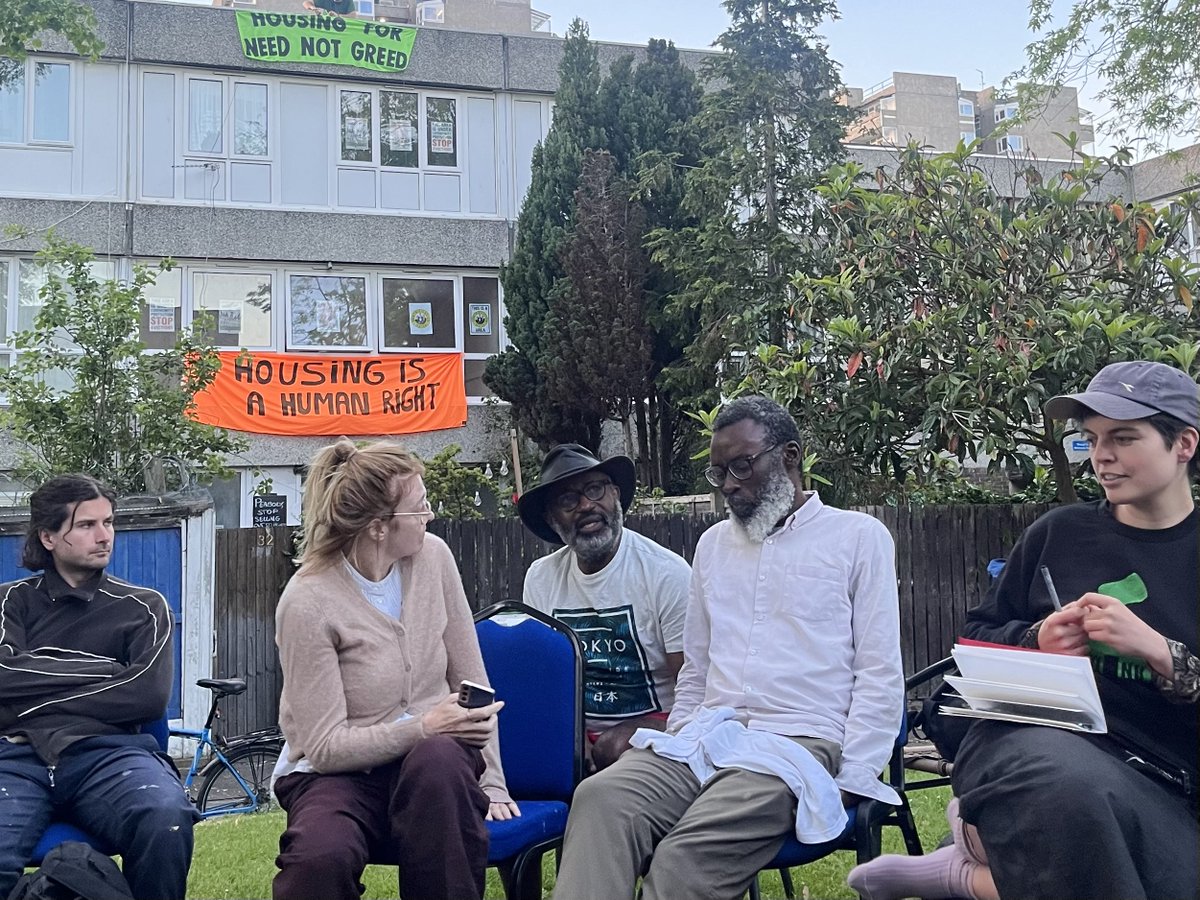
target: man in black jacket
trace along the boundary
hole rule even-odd
[[[20,564],[41,574],[0,586],[0,898],[7,895],[51,819],[68,819],[116,848],[123,858],[125,875],[137,900],[171,900],[184,897],[192,850],[192,827],[198,816],[169,760],[163,757],[153,736],[139,732],[141,725],[164,716],[173,680],[173,627],[165,598],[157,592],[120,581],[105,573],[113,550],[113,491],[86,475],[66,475],[46,481],[30,498],[31,518]]]

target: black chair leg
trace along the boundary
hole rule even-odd
[[[542,866],[543,854],[525,853],[518,858],[504,879],[505,895],[508,900],[541,900],[542,892]]]
[[[759,878],[761,873],[756,873],[750,885],[748,892],[749,900],[761,900],[761,892],[759,884]]]
[[[924,855],[917,826],[908,800],[906,796],[902,798],[902,804],[896,811],[897,823],[902,835],[905,845],[908,855]]]
[[[789,869],[781,868],[779,872],[783,887],[785,897],[788,900],[795,900],[795,893],[793,884]]]

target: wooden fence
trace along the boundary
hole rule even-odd
[[[964,623],[965,613],[987,587],[986,562],[1004,555],[1023,529],[1048,507],[1042,506],[982,506],[870,507],[863,510],[881,520],[896,539],[903,657],[909,674],[945,656]],[[291,572],[292,528],[220,530],[217,534],[215,673],[221,677],[245,677],[250,685],[246,694],[223,701],[224,729],[228,735],[267,726],[276,720],[281,678],[273,641],[275,604]],[[429,529],[446,540],[458,561],[467,598],[475,610],[504,599],[521,599],[524,574],[531,562],[553,549],[529,533],[516,518],[472,521],[434,520]],[[629,518],[626,525],[691,560],[699,535],[717,519],[713,516],[668,515]]]

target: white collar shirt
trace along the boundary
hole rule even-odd
[[[729,706],[746,728],[785,735],[817,737],[835,742],[842,747],[842,764],[835,780],[844,791],[893,803],[899,798],[879,778],[898,735],[904,692],[899,636],[899,616],[893,540],[884,525],[868,515],[824,506],[815,492],[809,492],[803,505],[760,545],[751,541],[740,526],[731,521],[720,522],[702,535],[696,550],[684,638],[684,661],[667,730],[675,732],[703,710]]]

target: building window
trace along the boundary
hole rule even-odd
[[[192,319],[195,324],[202,316],[206,325],[205,335],[218,348],[269,348],[273,346],[271,324],[272,278],[268,274],[208,273],[196,272],[192,279]]]
[[[288,280],[288,347],[295,349],[369,350],[368,342],[366,277],[360,276],[324,275],[320,276],[292,274]]]
[[[372,146],[372,110],[371,93],[366,92],[342,90],[340,94],[340,131],[341,159],[344,161],[373,163]]]
[[[238,155],[251,156],[268,156],[267,88],[266,84],[238,82],[234,84],[234,153]]]
[[[998,123],[1007,119],[1015,118],[1017,111],[1017,104],[1006,104],[995,107],[994,114],[994,122]]]
[[[455,300],[454,281],[447,279],[385,278],[382,285],[383,338],[381,342],[381,350],[395,350],[417,348],[454,349],[457,345],[455,319]]]
[[[71,136],[70,124],[71,66],[67,63],[50,63],[29,59],[23,62],[0,57],[0,74],[6,82],[0,92],[0,143],[69,143]]]
[[[893,111],[896,109],[896,99],[894,95],[890,95],[879,99],[879,106],[880,110]]]
[[[974,130],[967,131],[967,130],[960,131],[960,138],[964,143],[968,144],[975,140],[976,134]]]
[[[457,101],[451,98],[429,97],[426,104],[427,158],[429,166],[450,167],[458,167],[457,115]]]
[[[462,294],[464,331],[464,353],[489,356],[499,352],[499,324],[501,316],[499,302],[499,280],[494,277],[464,277]]]
[[[144,300],[141,312],[140,337],[144,346],[149,349],[169,349],[174,347],[180,330],[183,298],[182,289],[182,271],[177,268],[158,273],[154,283],[146,286],[143,292]]]
[[[896,127],[890,126],[885,126],[881,129],[882,139],[884,143],[892,145],[898,145],[898,131]]]
[[[380,90],[380,160],[382,167],[419,168],[418,121],[418,97],[416,93]]]
[[[223,84],[220,80],[197,79],[189,79],[188,148],[190,152],[223,153]]]
[[[964,98],[959,98],[959,114],[960,118],[974,118],[974,106],[973,102]]]
[[[1022,136],[1018,135],[1008,135],[997,140],[997,154],[1003,154],[1009,151],[1016,152],[1024,152],[1024,141]]]

